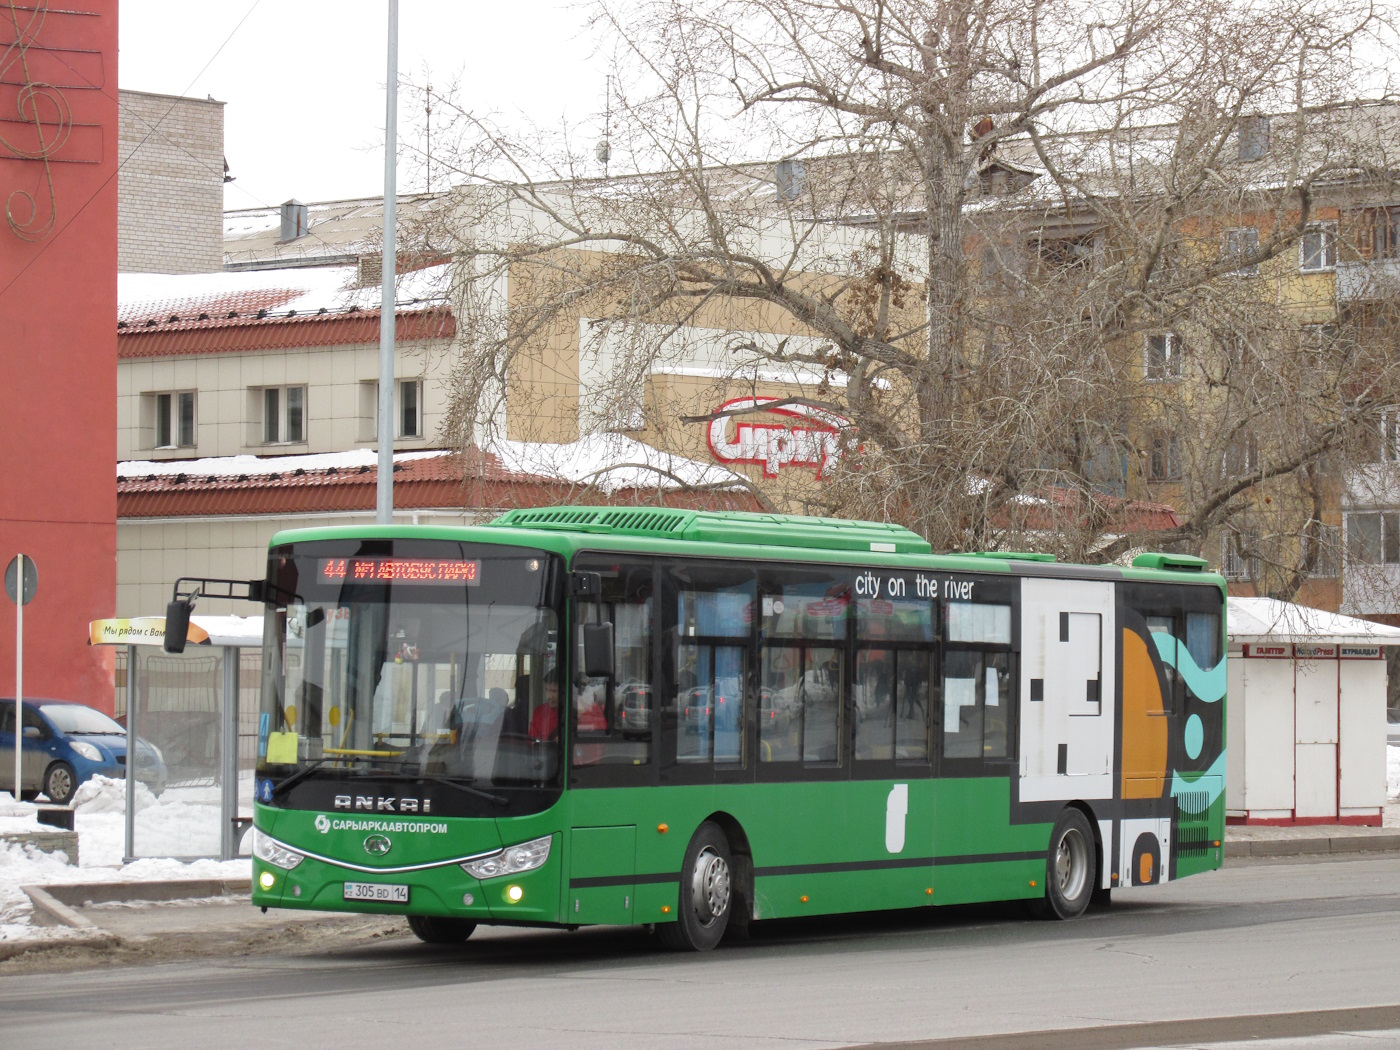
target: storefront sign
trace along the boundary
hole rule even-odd
[[[786,404],[766,410],[772,414],[790,418],[793,423],[757,422],[725,415],[712,420],[708,433],[708,444],[716,459],[724,463],[748,463],[762,465],[765,477],[777,477],[781,468],[793,466],[815,468],[818,477],[830,476],[840,453],[840,431],[850,426],[850,421],[839,415],[803,405]],[[716,412],[739,413],[778,403],[778,398],[735,398],[718,406]]]
[[[1380,646],[1341,645],[1340,650],[1340,659],[1380,659],[1382,654]]]
[[[1301,645],[1295,645],[1295,655],[1297,659],[1306,660],[1336,659],[1338,646],[1334,645]]]
[[[1292,645],[1264,644],[1252,644],[1244,646],[1246,658],[1291,658],[1293,654]]]

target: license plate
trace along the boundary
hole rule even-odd
[[[343,888],[343,899],[349,901],[364,901],[398,903],[407,903],[409,899],[409,886],[404,884],[355,883],[345,882]]]

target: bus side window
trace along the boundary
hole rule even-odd
[[[1010,605],[954,601],[946,603],[947,648],[944,655],[942,695],[943,758],[951,759],[1007,759],[1014,753],[1009,733],[1013,675],[1011,612]]]
[[[1171,658],[1162,658],[1168,688],[1164,699],[1164,714],[1169,715],[1179,709],[1183,700],[1184,682],[1174,666],[1176,649],[1180,644],[1179,640],[1178,617],[1168,614],[1157,614],[1144,617],[1153,637],[1156,653],[1161,654],[1164,648]]]
[[[849,582],[824,570],[789,567],[769,580],[760,606],[762,639],[759,722],[759,760],[763,764],[800,761],[808,765],[832,766],[842,764],[845,733],[847,636],[851,599]]]
[[[686,565],[671,569],[676,593],[675,671],[676,761],[683,764],[714,763],[733,766],[745,764],[744,739],[744,713],[750,689],[748,661],[756,595],[756,581],[751,568],[730,565]]]
[[[652,637],[653,631],[652,566],[650,561],[599,566],[602,585],[602,619],[614,625],[614,678],[591,679],[572,689],[574,736],[572,763],[575,767],[605,764],[644,766],[650,764],[653,714],[652,697]],[[599,622],[599,604],[585,601],[576,608],[575,666],[582,666],[582,624]]]
[[[887,599],[883,600],[860,599],[856,603],[858,649],[856,659],[854,692],[856,760],[927,760],[928,754],[930,660],[934,634],[933,607],[928,600]]]

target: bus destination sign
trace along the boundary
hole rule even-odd
[[[389,583],[461,584],[474,587],[479,583],[480,562],[476,560],[433,559],[398,557],[352,557],[320,559],[318,563],[318,579],[324,583],[350,582]]]

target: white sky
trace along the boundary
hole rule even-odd
[[[126,89],[218,99],[225,102],[225,153],[234,181],[225,187],[226,209],[277,205],[291,196],[309,202],[382,194],[387,26],[387,0],[232,0],[219,4],[172,0],[125,0],[120,6],[119,86]],[[474,111],[495,114],[506,125],[523,113],[540,124],[588,122],[603,109],[606,69],[583,30],[584,11],[561,0],[400,0],[399,67],[401,75],[420,81],[429,70],[435,87],[460,74],[463,97]],[[421,114],[408,113],[402,91],[398,118],[401,143],[420,135]],[[399,163],[399,191],[423,188],[408,181],[407,164]],[[228,43],[203,73],[199,72],[228,38]]]

